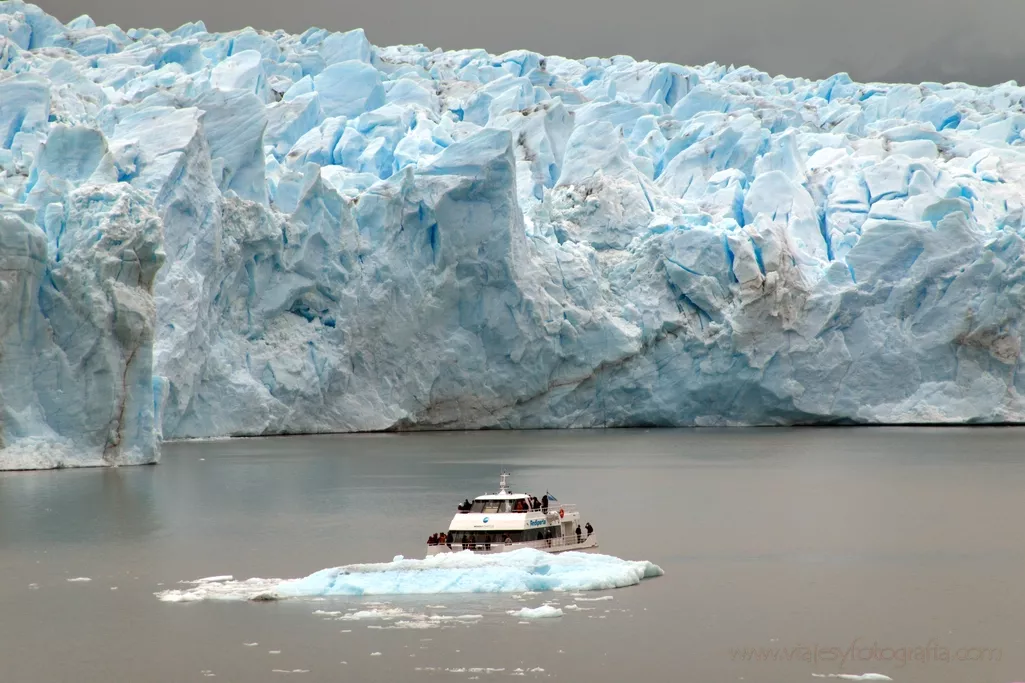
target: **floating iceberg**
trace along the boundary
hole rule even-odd
[[[569,591],[602,590],[638,585],[642,580],[663,575],[662,568],[647,561],[629,561],[606,555],[570,552],[553,555],[530,548],[490,555],[477,555],[469,551],[437,555],[422,559],[395,558],[392,562],[350,565],[323,570],[301,579],[260,579],[186,582],[194,585],[188,589],[163,591],[156,594],[160,600],[168,602],[269,600],[331,596],[359,596],[461,593],[520,593],[528,591]],[[340,617],[347,620],[402,616],[402,610],[387,611],[375,608]]]
[[[64,25],[34,5],[5,0],[0,9],[0,468],[153,462],[160,439],[398,429],[874,423],[1022,422],[1025,418],[1021,350],[1025,89],[1012,82],[996,86],[859,84],[842,74],[821,81],[769,76],[749,67],[659,65],[623,56],[574,60],[528,52],[432,51],[422,46],[374,47],[361,30],[211,33],[199,22],[170,31],[97,26],[86,16]]]
[[[508,614],[523,619],[537,619],[561,617],[564,615],[562,609],[547,604],[534,608],[523,608],[519,610],[509,611]]]

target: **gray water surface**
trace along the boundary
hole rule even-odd
[[[856,429],[436,433],[275,438],[167,444],[160,466],[0,474],[0,682],[359,681],[502,680],[519,668],[532,680],[594,681],[773,682],[815,681],[811,674],[879,672],[899,682],[978,683],[1025,680],[1025,430],[1008,428]],[[154,593],[203,576],[296,578],[333,565],[423,556],[426,536],[445,528],[458,501],[495,489],[501,467],[512,469],[514,488],[578,503],[599,534],[602,553],[659,563],[666,576],[608,593],[613,600],[584,603],[594,609],[523,625],[505,611],[568,596],[544,595],[524,599],[490,594],[297,600],[268,603],[164,603]],[[377,600],[411,611],[484,615],[477,623],[425,630],[373,630],[386,622],[338,622],[312,614],[316,610],[345,610]],[[477,667],[505,670],[497,673],[444,670]]]

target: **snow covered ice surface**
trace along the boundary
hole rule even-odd
[[[405,559],[400,556],[387,563],[357,564],[321,570],[304,578],[287,580],[252,578],[247,580],[191,581],[186,589],[161,591],[156,594],[161,601],[170,602],[272,600],[329,596],[418,595],[453,593],[520,593],[528,591],[569,591],[604,590],[637,585],[644,579],[662,576],[662,568],[647,561],[629,561],[606,555],[570,552],[554,555],[531,549],[522,549],[505,553],[478,556],[469,551],[436,555],[423,559]],[[337,616],[341,620],[356,620],[406,617],[405,611],[397,608],[375,609]],[[456,619],[476,619],[478,615],[460,615]],[[330,612],[318,611],[320,616],[334,616]]]
[[[64,25],[33,5],[5,0],[0,14],[0,469],[152,462],[162,438],[456,427],[555,427],[1023,421],[1021,341],[1024,88],[1011,83],[995,86],[858,84],[841,74],[822,81],[769,76],[750,68],[658,64],[621,57],[577,61],[527,52],[431,51],[421,46],[374,47],[360,30],[213,34],[198,22],[170,32],[96,25],[86,16]]]

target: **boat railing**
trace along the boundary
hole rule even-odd
[[[548,539],[514,542],[507,544],[497,538],[487,543],[479,539],[475,544],[466,544],[465,549],[461,542],[454,542],[450,544],[453,551],[468,549],[478,552],[493,552],[511,549],[531,548],[543,550],[548,549],[589,545],[591,537],[597,538],[594,532],[589,535],[582,532],[579,541],[575,534],[555,537]]]
[[[547,539],[515,543],[509,544],[515,548],[531,548],[540,549],[557,548],[582,545],[589,540],[589,536],[585,532],[581,534],[579,542],[574,534]],[[505,546],[504,543],[498,545]],[[594,536],[593,532],[590,536]]]
[[[468,510],[460,512],[479,514],[529,514],[533,513],[546,515],[557,514],[561,511],[565,514],[569,514],[577,511],[577,505],[573,504],[550,503],[547,508],[537,508],[526,510],[510,510],[500,513],[492,510],[484,511],[478,511]]]

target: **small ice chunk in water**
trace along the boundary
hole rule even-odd
[[[77,577],[75,578],[70,578],[66,580],[69,582],[90,582],[92,579],[88,577]]]
[[[370,653],[370,656],[381,656],[382,653],[380,652],[374,652]]]
[[[253,647],[258,646],[259,643],[255,642],[251,643],[242,643],[247,647]]]
[[[381,609],[361,610],[341,617],[342,620],[368,620],[380,619],[385,620],[408,616],[409,613],[399,608],[385,608]]]
[[[212,576],[199,579],[192,583],[201,584],[207,583],[229,581],[233,579],[233,575],[220,575],[216,576]]]
[[[813,673],[812,676],[818,678],[835,678],[853,681],[892,681],[893,679],[887,675],[876,673],[852,674],[836,674],[832,673],[828,674],[821,674]]]
[[[508,611],[508,614],[524,619],[536,619],[545,618],[562,617],[564,613],[561,609],[548,605],[543,605],[536,608],[524,608],[520,610]]]
[[[281,653],[281,650],[269,650],[268,653],[271,654],[276,655]]]

